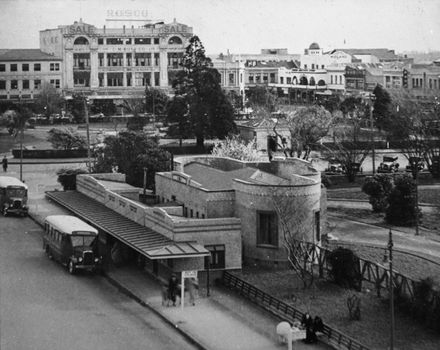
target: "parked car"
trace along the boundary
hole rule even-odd
[[[377,170],[378,173],[390,173],[397,172],[399,167],[399,165],[397,162],[398,157],[394,157],[384,156],[382,161],[379,166]]]
[[[344,171],[342,164],[335,159],[333,159],[333,158],[329,160],[328,166],[325,170],[325,173],[328,174],[332,175],[333,174],[342,174]]]
[[[408,162],[409,160],[409,164],[406,167],[406,171],[409,172],[411,172],[416,169],[419,171],[423,170],[425,168],[425,164],[423,159],[419,157],[409,157]]]

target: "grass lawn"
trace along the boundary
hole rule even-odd
[[[329,325],[356,339],[372,349],[387,349],[389,342],[389,304],[386,291],[382,292],[382,298],[377,297],[374,290],[364,285],[362,292],[357,292],[343,289],[328,281],[318,281],[315,288],[303,290],[301,282],[293,271],[289,270],[277,271],[248,269],[244,268],[240,277],[272,295],[288,303],[303,312],[309,311],[313,317],[317,314]],[[440,335],[419,324],[409,315],[402,313],[396,306],[395,319],[395,348],[401,350],[436,350],[440,348]],[[351,321],[348,316],[347,297],[353,294],[358,295],[361,300],[361,321]]]

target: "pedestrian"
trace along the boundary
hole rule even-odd
[[[303,315],[301,324],[304,329],[305,327],[306,333],[306,337],[303,341],[306,343],[314,343],[318,340],[314,331],[314,323],[312,318],[310,314],[308,312]]]
[[[198,289],[198,282],[196,278],[190,277],[192,278],[187,279],[187,285],[186,287],[188,291],[189,295],[189,300],[190,304],[194,306],[195,304],[195,299],[196,289]]]
[[[7,172],[8,164],[8,159],[6,158],[6,154],[2,160],[2,164],[4,172]]]
[[[178,289],[178,280],[176,274],[173,273],[170,278],[169,281],[168,285],[169,299],[173,302],[173,306],[176,306],[176,297]]]

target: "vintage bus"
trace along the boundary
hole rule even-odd
[[[98,231],[93,227],[76,217],[68,215],[51,215],[45,218],[44,226],[45,232],[43,238],[43,248],[49,259],[53,259],[66,266],[70,274],[74,274],[78,270],[100,271],[102,259],[97,255],[97,241]]]
[[[28,198],[28,189],[27,185],[22,182],[18,179],[14,177],[4,176],[0,176],[0,207],[3,215],[6,216],[11,213],[23,216],[26,216],[28,212],[27,200]]]

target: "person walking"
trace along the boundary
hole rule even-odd
[[[187,285],[186,287],[188,291],[189,295],[189,300],[190,304],[194,306],[195,304],[195,299],[196,289],[198,289],[198,283],[196,279],[197,278],[192,277],[188,279],[187,280]]]
[[[4,172],[7,172],[8,164],[8,159],[6,158],[6,154],[2,160],[2,165]]]
[[[169,281],[168,285],[169,299],[173,302],[173,306],[176,306],[176,297],[178,289],[178,280],[176,274],[173,273],[170,278]]]

